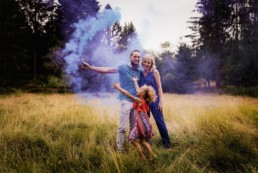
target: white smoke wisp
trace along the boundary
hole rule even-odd
[[[67,42],[63,51],[63,54],[66,55],[64,58],[66,64],[65,71],[69,79],[70,86],[72,87],[75,92],[77,92],[81,90],[81,84],[83,80],[79,73],[78,74],[79,66],[81,63],[81,58],[83,54],[83,52],[89,43],[99,31],[102,31],[113,24],[117,21],[119,21],[121,17],[119,10],[117,8],[115,9],[106,9],[101,13],[94,17],[89,17],[85,19],[81,19],[79,22],[74,24],[75,30],[70,40]]]
[[[91,104],[96,106],[98,107],[99,105],[108,107],[112,107],[119,104],[119,102],[117,98],[118,97],[118,93],[103,93],[96,92],[98,93],[91,93],[85,92],[77,95],[77,100],[78,100],[80,104],[89,105]]]

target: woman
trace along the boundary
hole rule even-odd
[[[153,87],[155,91],[157,96],[158,96],[155,102],[154,102],[149,105],[150,109],[151,112],[154,118],[160,134],[162,139],[162,143],[165,149],[170,149],[171,147],[170,141],[166,125],[164,119],[162,111],[163,107],[163,94],[161,82],[159,73],[157,69],[156,70],[155,62],[154,58],[152,54],[147,54],[143,56],[142,63],[143,71],[140,75],[139,86],[148,85]],[[149,115],[150,117],[150,112]]]

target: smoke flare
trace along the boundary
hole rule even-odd
[[[63,57],[66,63],[65,73],[69,76],[69,82],[75,92],[77,92],[81,90],[81,86],[82,78],[79,74],[78,72],[79,68],[78,64],[82,63],[81,62],[81,58],[85,49],[90,41],[92,40],[97,33],[97,32],[102,31],[117,21],[119,21],[121,17],[119,10],[117,8],[115,9],[106,9],[101,13],[98,14],[94,17],[87,17],[89,18],[79,20],[79,22],[74,24],[75,30],[70,40],[67,42],[63,51],[63,54],[67,56]]]

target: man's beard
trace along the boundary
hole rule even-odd
[[[138,66],[140,64],[136,64],[133,62],[131,62],[131,65],[134,66]]]

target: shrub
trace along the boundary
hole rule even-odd
[[[246,96],[254,97],[258,97],[258,86],[252,87],[237,87],[230,85],[231,86],[226,86],[224,89],[225,92],[233,95]]]

